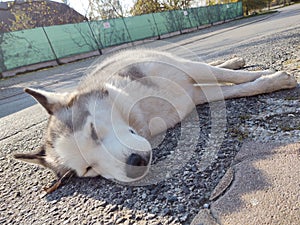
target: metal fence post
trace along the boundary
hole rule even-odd
[[[222,21],[221,20],[220,7],[222,5],[218,4],[217,6],[218,18],[218,22]]]
[[[130,34],[126,23],[124,17],[122,17],[122,20],[124,24],[126,30],[128,34],[129,38],[132,43],[133,46],[134,44]]]
[[[160,36],[161,36],[156,22],[154,15],[154,13],[151,13],[153,18],[156,29],[157,31],[159,41],[160,40]]]
[[[100,55],[102,55],[102,50],[100,50],[104,47],[103,46],[100,40],[99,39],[99,43],[98,40],[95,35],[91,27],[89,20],[87,20],[87,23],[91,32],[92,35],[95,42],[98,47],[98,52],[99,50]]]
[[[208,24],[209,24],[213,23],[211,21],[210,10],[211,6],[206,6],[208,7],[205,7],[208,20]]]
[[[59,60],[56,54],[53,46],[47,33],[44,27],[42,25],[42,28],[44,32],[50,47],[52,52],[55,57],[56,62],[59,64],[60,64]]]
[[[176,30],[180,32],[181,35],[182,33],[182,26],[179,27],[178,23],[176,19],[176,15],[175,17],[174,14],[175,10],[170,10],[169,12],[171,15],[173,19],[173,21],[175,25]]]
[[[190,28],[194,28],[194,27],[191,22],[190,16],[190,12],[188,11],[186,10],[188,9],[184,9],[184,12],[185,10],[188,14],[187,15],[190,26]]]
[[[199,28],[202,23],[199,16],[200,10],[201,7],[197,7],[199,8],[194,8],[193,12],[194,16],[197,21],[197,29],[199,29]]]

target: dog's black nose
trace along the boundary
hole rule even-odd
[[[141,156],[137,154],[131,154],[128,159],[127,162],[128,165],[135,166],[147,166],[147,165],[149,161],[149,157],[148,159],[144,158]]]
[[[147,165],[148,165],[150,158],[150,156],[146,156],[142,157],[141,155],[133,153],[128,158],[126,164],[126,172],[128,177],[133,178],[138,178],[143,176],[148,169]]]

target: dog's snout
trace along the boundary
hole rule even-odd
[[[138,154],[132,153],[128,158],[126,164],[127,164],[126,169],[127,176],[131,178],[137,178],[142,177],[146,173],[148,169],[148,165],[150,160],[150,156],[142,156]]]
[[[149,161],[149,157],[145,157],[145,158],[137,154],[131,154],[128,159],[127,162],[128,165],[135,166],[147,166]]]

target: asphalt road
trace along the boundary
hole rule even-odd
[[[102,57],[90,59],[36,72],[26,74],[0,81],[0,143],[3,147],[0,154],[1,160],[8,160],[11,165],[15,163],[8,157],[13,152],[25,149],[29,146],[38,146],[40,142],[39,136],[47,118],[46,112],[29,96],[22,92],[24,87],[40,87],[47,90],[54,90],[63,91],[73,89],[82,77],[95,61],[100,61]],[[299,27],[300,15],[300,4],[280,9],[276,13],[234,21],[229,23],[216,26],[203,30],[162,40],[144,44],[147,47],[152,47],[172,52],[181,56],[203,61],[212,61],[229,54],[233,55],[236,53],[241,54],[236,47],[248,43],[252,40],[259,42],[260,38],[265,36],[274,34]],[[6,171],[12,171],[1,168],[0,172],[6,180],[0,179],[4,182],[13,183],[13,174],[6,174]],[[31,181],[25,181],[24,185],[29,185]],[[8,143],[14,143],[14,148]]]

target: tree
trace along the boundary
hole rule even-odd
[[[273,0],[266,0],[266,5],[267,3],[268,10],[270,10],[271,4]]]
[[[219,3],[215,0],[207,0],[206,2],[206,6],[207,4],[208,6],[217,4]]]
[[[16,10],[11,12],[14,17],[14,20],[11,20],[11,24],[10,29],[12,31],[22,30],[26,29],[30,29],[35,27],[35,24],[31,17],[26,12],[19,9]]]
[[[89,4],[88,15],[91,21],[92,20],[98,20],[102,19],[103,20],[121,17],[124,17],[126,12],[124,12],[122,5],[121,5],[119,0],[89,0]]]
[[[134,4],[130,11],[131,15],[138,15],[152,13],[159,12],[163,11],[163,8],[161,4],[158,0],[137,0]]]
[[[206,0],[206,5],[210,5],[221,4],[225,4],[234,2],[238,2],[240,0]]]
[[[175,10],[182,9],[190,7],[190,6],[193,1],[191,0],[166,0],[162,3],[163,5],[165,10]]]
[[[131,8],[130,13],[133,15],[138,15],[151,13],[160,12],[168,10],[175,10],[182,9],[190,7],[193,1],[194,0],[136,0],[133,7]]]
[[[255,0],[257,1],[249,0],[241,0],[243,1],[243,5],[244,13],[247,15],[249,15],[249,13],[256,10],[260,10],[265,7],[267,6],[267,1],[269,0]]]

